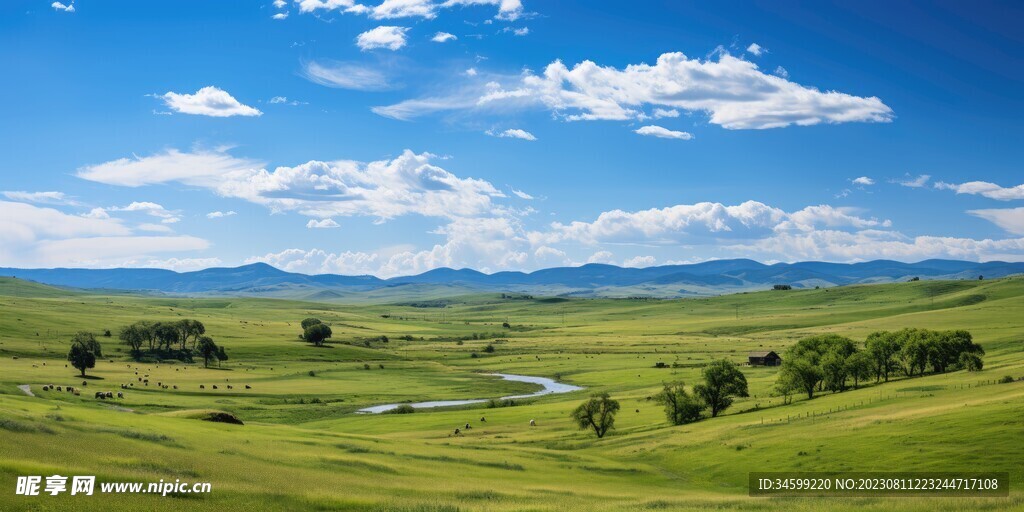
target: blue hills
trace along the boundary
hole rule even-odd
[[[880,260],[858,263],[805,262],[766,264],[747,259],[716,260],[693,264],[630,268],[601,264],[551,268],[528,272],[507,271],[488,274],[471,269],[439,268],[415,275],[381,279],[370,275],[352,276],[330,274],[310,275],[284,271],[263,263],[232,267],[210,268],[189,272],[141,268],[84,269],[72,268],[32,269],[0,268],[0,276],[15,277],[50,285],[76,288],[155,292],[168,294],[267,295],[329,299],[378,290],[404,288],[413,291],[502,291],[550,295],[598,296],[676,296],[716,294],[761,289],[777,284],[787,284],[796,288],[899,281],[917,277],[921,279],[961,279],[994,278],[1024,273],[1024,263],[929,260],[914,263]]]

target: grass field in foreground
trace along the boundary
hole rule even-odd
[[[1024,278],[987,281],[926,282],[740,294],[713,298],[658,301],[614,300],[502,299],[497,295],[452,297],[445,308],[325,304],[279,300],[162,298],[70,292],[10,279],[0,279],[0,509],[5,510],[521,510],[823,510],[1024,510],[1024,444],[1024,382],[988,384],[1005,375],[1024,377]],[[647,400],[667,380],[697,381],[701,363],[724,357],[741,363],[751,349],[783,350],[802,336],[836,332],[861,341],[873,330],[902,328],[969,329],[987,351],[985,370],[904,379],[785,405],[771,393],[777,369],[744,367],[752,397],[737,400],[725,416],[679,427],[668,425],[660,407]],[[748,471],[817,471],[834,470],[879,471],[975,470],[1010,471],[1012,487],[1010,498],[941,498],[771,499],[746,497]],[[203,369],[201,364],[132,362],[116,343],[117,328],[137,320],[173,320],[197,318],[232,357],[222,368]],[[168,497],[133,495],[16,497],[13,493],[17,475],[97,475],[99,481],[211,481],[212,494]],[[538,398],[516,407],[425,410],[406,415],[357,415],[357,408],[389,402],[495,397],[532,391],[535,386],[488,377],[491,371],[543,376],[588,388],[581,392]],[[106,351],[80,396],[40,391],[43,384],[81,386],[83,380],[64,361],[71,333],[85,329],[100,334],[109,328],[116,337],[99,339]],[[568,414],[590,392],[606,391],[623,404],[614,432],[600,441],[571,425]],[[334,343],[319,349],[297,340],[299,321],[314,315],[333,325]],[[210,410],[231,412],[247,423],[243,426],[197,420]],[[92,390],[118,390],[130,381],[136,385],[114,403],[93,400]],[[449,434],[469,421],[475,427],[459,438]],[[135,372],[149,376],[151,386],[140,386]],[[654,369],[658,362],[679,363],[679,368]],[[27,384],[37,397],[26,396],[18,387]],[[161,390],[156,381],[179,388]]]

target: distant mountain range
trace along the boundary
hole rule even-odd
[[[650,296],[661,297],[708,295],[765,289],[779,283],[798,288],[826,287],[851,284],[903,281],[916,277],[923,279],[961,279],[994,278],[1024,273],[1024,263],[990,262],[981,263],[949,260],[928,260],[912,263],[883,260],[849,264],[821,262],[780,263],[769,265],[746,259],[731,259],[683,265],[671,265],[643,268],[629,268],[600,264],[545,269],[527,273],[510,271],[487,274],[471,269],[440,268],[416,275],[381,279],[373,276],[309,275],[284,271],[263,263],[259,263],[232,268],[210,268],[189,273],[160,269],[118,268],[112,269],[26,269],[0,268],[0,276],[16,277],[51,285],[87,289],[126,290],[179,295],[255,295],[320,300],[330,300],[441,296],[485,291],[590,297]]]

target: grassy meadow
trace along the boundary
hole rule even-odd
[[[326,303],[254,298],[179,298],[67,291],[12,279],[0,278],[0,510],[364,510],[429,511],[772,510],[1024,510],[1024,382],[994,383],[1003,376],[1024,377],[1024,277],[984,281],[927,281],[808,290],[771,291],[679,300],[576,299],[464,294],[422,303]],[[786,404],[773,391],[778,368],[743,367],[752,396],[738,399],[722,416],[683,426],[670,426],[661,407],[649,399],[669,380],[697,384],[702,364],[724,357],[740,364],[753,349],[782,351],[803,336],[838,333],[862,342],[871,331],[906,327],[969,330],[986,351],[984,370],[901,379]],[[954,471],[958,470],[1010,471],[1012,488],[1009,498],[751,498],[746,494],[749,471]],[[207,370],[202,363],[134,362],[117,339],[118,328],[139,320],[175,320],[198,319],[231,359]],[[201,495],[14,496],[17,475],[96,475],[98,481],[182,481],[212,483],[213,493]],[[502,380],[488,374],[498,372],[547,377],[587,389],[525,400],[513,407],[464,406],[402,414],[355,414],[360,407],[406,401],[490,398],[534,392],[538,385]],[[593,392],[608,392],[623,405],[613,431],[601,440],[575,427],[569,413]],[[73,333],[81,329],[95,333],[105,352],[84,380],[65,360]],[[334,334],[326,347],[314,347],[298,339],[301,319],[313,316],[330,324]],[[200,420],[211,411],[229,412],[245,422],[244,426]],[[81,396],[41,389],[47,384],[81,387]],[[94,400],[97,390],[125,392],[124,399]],[[473,428],[456,437],[451,432],[468,422]]]

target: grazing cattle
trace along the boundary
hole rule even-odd
[[[251,386],[249,385],[245,385],[245,389],[251,389]]]
[[[89,385],[88,384],[88,382],[86,381],[82,381],[82,385],[85,386]]]
[[[455,428],[454,433],[456,436],[461,434],[461,432],[459,428]]]
[[[486,422],[486,421],[485,417],[481,417],[480,420],[481,423]]]
[[[140,377],[138,377],[138,382],[142,382],[142,378]]]
[[[122,391],[117,393],[117,398],[122,399],[124,398]]]
[[[130,387],[134,387],[134,383],[130,383],[129,386]]]
[[[102,399],[105,398],[105,394],[102,392],[96,391],[98,392],[95,392],[94,398],[98,399]]]
[[[213,389],[218,389],[218,386],[217,385],[213,385],[212,388]]]
[[[61,386],[57,386],[56,389],[58,391],[62,391],[62,387]]]
[[[201,384],[200,386],[199,384],[199,388],[201,389],[205,389],[205,386]]]
[[[536,423],[534,419],[531,419],[529,423],[531,427],[535,427],[536,425]]]
[[[227,389],[233,389],[233,387],[231,385],[227,385]]]
[[[466,423],[465,426],[465,430],[468,430],[472,428],[470,424],[468,423]]]
[[[173,389],[177,390],[178,389],[177,385],[173,385]]]
[[[114,397],[113,393],[108,391],[108,392],[105,393],[106,398],[112,398]]]

